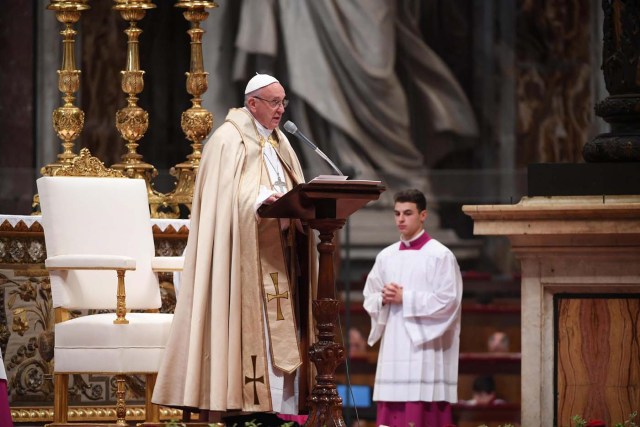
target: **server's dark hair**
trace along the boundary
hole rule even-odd
[[[408,189],[399,192],[395,194],[394,198],[394,202],[397,203],[411,202],[415,203],[419,213],[423,211],[426,210],[427,204],[426,198],[422,192],[416,189]]]

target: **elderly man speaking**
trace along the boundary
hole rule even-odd
[[[258,73],[246,86],[244,108],[231,108],[224,122],[206,143],[195,185],[189,236],[185,256],[185,265],[171,333],[153,396],[154,403],[170,406],[199,409],[202,421],[219,422],[224,415],[240,412],[273,412],[296,415],[298,409],[296,376],[302,363],[295,316],[295,298],[296,272],[307,269],[292,268],[308,261],[296,258],[303,246],[304,234],[297,231],[301,227],[289,226],[289,220],[260,218],[256,213],[259,205],[272,203],[304,179],[299,161],[288,140],[278,128],[288,102],[283,86],[272,76]]]

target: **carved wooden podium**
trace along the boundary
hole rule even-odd
[[[343,345],[335,342],[335,322],[338,316],[340,302],[336,300],[333,256],[335,248],[333,241],[335,232],[345,224],[347,218],[370,201],[378,199],[385,187],[378,182],[354,181],[330,181],[314,183],[299,184],[274,203],[259,210],[261,216],[267,218],[298,218],[319,232],[320,241],[317,246],[319,254],[319,266],[317,295],[312,305],[313,315],[317,329],[317,340],[311,347],[309,354],[317,369],[316,382],[308,399],[310,413],[305,426],[346,426],[342,414],[342,401],[337,392],[334,375],[335,369],[346,359]]]

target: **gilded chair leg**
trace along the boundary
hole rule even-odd
[[[112,322],[115,324],[127,324],[130,322],[125,318],[126,314],[126,304],[125,279],[125,270],[117,270],[118,283],[117,290],[117,303],[116,312],[117,318]]]
[[[126,388],[125,375],[120,374],[116,376],[116,413],[117,419],[116,424],[120,426],[127,426],[126,417],[126,411],[125,398]]]
[[[68,388],[69,374],[54,373],[54,423],[64,424],[68,422]]]
[[[151,402],[154,387],[156,382],[157,374],[146,374],[145,395],[145,416],[146,422],[151,423],[159,423],[160,408],[159,405],[156,405]]]

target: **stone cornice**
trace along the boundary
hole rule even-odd
[[[513,236],[532,235],[608,235],[614,233],[619,235],[640,234],[640,195],[628,196],[589,196],[567,197],[542,197],[524,198],[516,205],[465,205],[461,209],[474,220],[474,234],[479,235]]]

